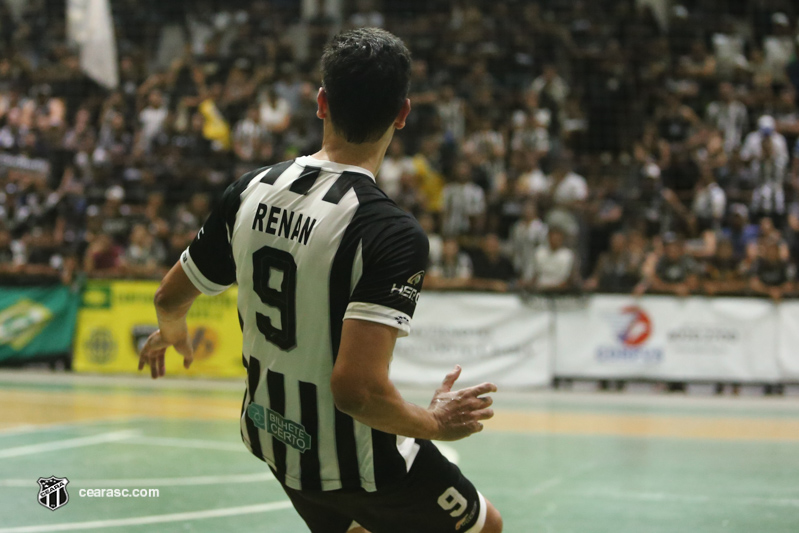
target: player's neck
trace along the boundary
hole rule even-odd
[[[326,129],[321,150],[311,156],[317,159],[325,160],[341,164],[356,166],[366,169],[376,175],[384,159],[387,148],[393,135],[393,128],[377,141],[372,143],[353,144],[348,142],[340,136]]]

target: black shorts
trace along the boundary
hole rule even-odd
[[[465,478],[458,467],[445,458],[431,442],[417,439],[420,448],[409,473],[401,481],[387,489],[371,492],[363,490],[299,491],[282,485],[285,491],[312,533],[346,533],[355,523],[373,533],[479,533],[485,524],[486,514],[486,502],[469,480]]]

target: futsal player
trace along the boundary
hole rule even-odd
[[[500,514],[430,440],[459,440],[483,429],[482,421],[492,417],[490,392],[497,390],[491,382],[453,392],[460,368],[447,375],[427,409],[406,402],[389,379],[389,366],[396,338],[407,335],[422,286],[428,255],[428,239],[415,219],[402,210],[379,189],[374,181],[395,130],[403,128],[411,107],[408,97],[411,57],[401,40],[384,30],[369,28],[340,33],[329,42],[322,57],[322,85],[318,93],[318,117],[323,120],[323,146],[318,153],[249,172],[229,187],[190,246],[165,277],[154,298],[160,327],[141,350],[139,369],[149,366],[153,379],[164,375],[164,351],[171,345],[183,356],[186,368],[192,363],[192,350],[187,334],[186,315],[198,294],[216,295],[238,282],[238,307],[247,379],[241,415],[241,437],[254,456],[266,462],[312,533],[498,533],[503,529]]]

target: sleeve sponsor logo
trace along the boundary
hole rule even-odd
[[[406,285],[402,285],[392,284],[391,294],[395,296],[395,294],[408,299],[415,303],[418,301],[420,294],[418,290],[411,286]]]
[[[424,277],[425,273],[424,269],[423,271],[420,271],[413,275],[407,280],[408,284],[413,285],[413,286],[420,285]]]

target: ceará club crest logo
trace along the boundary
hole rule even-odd
[[[634,306],[627,306],[621,309],[618,319],[613,321],[617,337],[625,346],[633,348],[642,346],[649,338],[652,332],[652,322],[649,316],[641,307]]]
[[[41,505],[53,511],[65,505],[69,500],[69,496],[66,487],[69,481],[66,477],[62,478],[51,476],[47,478],[40,478],[37,480],[40,488],[38,495],[38,500]]]

